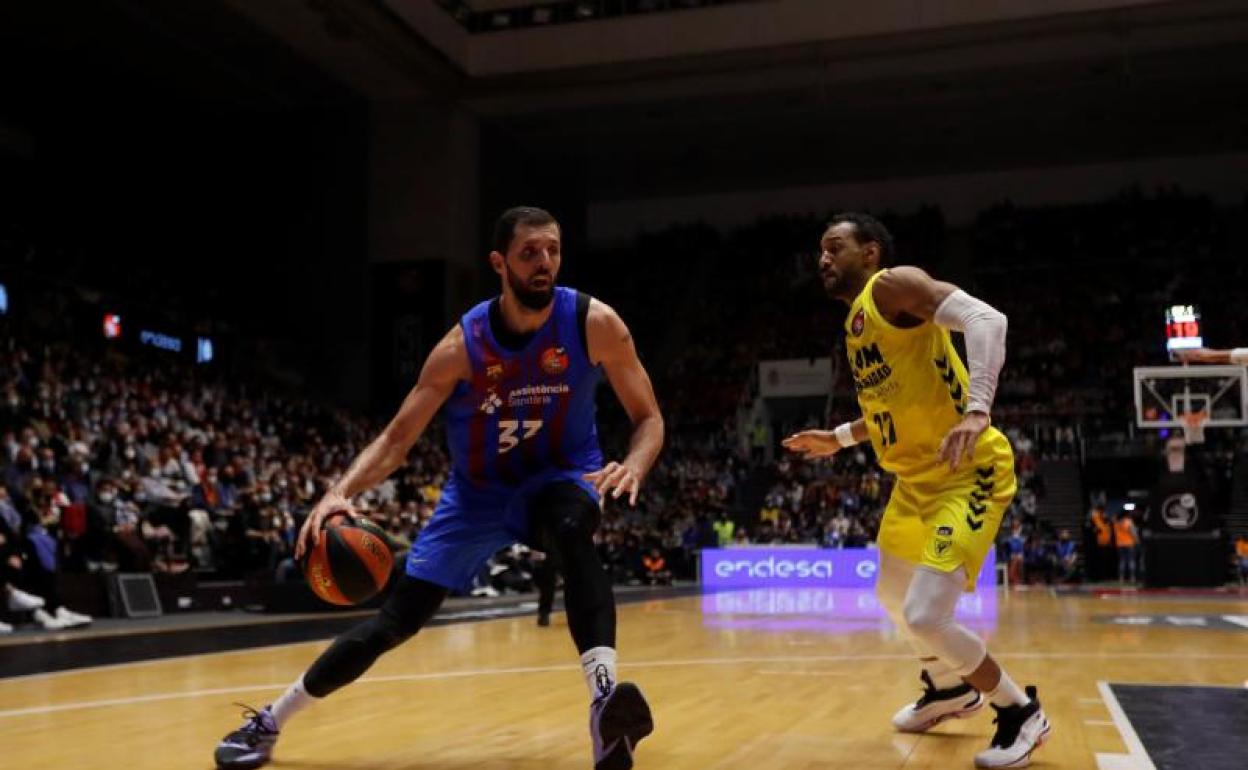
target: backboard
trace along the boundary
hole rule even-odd
[[[1196,412],[1207,412],[1208,420],[1203,427],[1216,428],[1239,427],[1248,425],[1248,368],[1234,365],[1214,366],[1177,366],[1139,367],[1134,369],[1134,395],[1137,426],[1141,428],[1167,428],[1180,429],[1184,427],[1183,415]]]

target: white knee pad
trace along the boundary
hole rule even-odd
[[[911,632],[907,623],[904,610],[906,599],[917,565],[900,558],[881,553],[880,558],[880,569],[877,577],[876,592],[877,598],[901,636],[910,646],[917,657],[925,662],[936,655]],[[941,667],[928,665],[937,672],[941,671]]]
[[[903,559],[880,552],[880,565],[875,588],[877,599],[899,631],[908,635],[904,614],[904,606],[916,565]]]
[[[962,676],[970,674],[982,663],[986,655],[986,648],[982,639],[954,620],[956,606],[966,581],[965,572],[962,568],[948,573],[925,567],[917,567],[914,572],[904,604],[904,619],[910,633],[937,656],[956,673]]]

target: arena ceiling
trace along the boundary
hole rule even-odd
[[[762,186],[1176,154],[1210,153],[1248,149],[1248,6],[1238,0],[1061,0],[1004,4],[924,0],[921,14],[849,14],[845,7],[891,8],[891,0],[869,4],[816,0],[828,13],[824,25],[767,23],[780,9],[805,7],[807,0],[769,0],[551,27],[470,36],[433,0],[202,0],[173,4],[158,0],[69,0],[60,4],[3,4],[0,28],[8,103],[153,96],[264,109],[295,105],[429,103],[470,112],[481,119],[484,159],[507,173],[557,166],[578,194],[596,198],[636,195],[640,185],[657,195],[737,185]],[[967,17],[968,10],[1007,8],[1011,15]],[[746,23],[722,24],[725,14],[745,14]],[[494,0],[471,0],[474,10],[491,10]],[[662,28],[692,32],[643,35]]]
[[[641,185],[655,195],[745,185],[752,187],[1151,156],[1208,153],[1248,149],[1248,6],[1236,0],[1149,1],[1082,0],[1036,3],[922,2],[920,14],[895,12],[916,3],[774,0],[470,36],[433,0],[316,0],[263,3],[286,27],[258,17],[251,2],[224,0],[375,102],[431,98],[466,109],[482,119],[486,163],[508,173],[558,168],[578,194],[596,198],[636,195]],[[324,54],[326,28],[352,29],[329,60]],[[519,5],[511,0],[468,0],[476,11]],[[291,29],[300,13],[322,20],[302,25],[311,41]],[[778,11],[791,10],[800,23],[778,23]],[[813,6],[825,11],[819,23],[803,15]],[[351,68],[340,64],[349,49]]]

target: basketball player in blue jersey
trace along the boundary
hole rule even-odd
[[[568,625],[578,650],[591,697],[590,720],[595,770],[631,769],[635,744],[654,729],[649,708],[638,687],[616,678],[616,614],[611,584],[591,541],[600,519],[602,496],[626,497],[632,504],[662,445],[665,427],[646,371],[638,358],[628,328],[612,308],[581,293],[556,285],[562,256],[559,225],[547,211],[524,207],[506,211],[496,225],[490,264],[501,280],[502,294],[469,310],[430,353],[415,385],[388,426],[354,461],[348,471],[313,509],[298,536],[297,557],[315,545],[326,517],[341,510],[353,514],[351,499],[385,479],[400,466],[437,411],[446,405],[452,472],[432,518],[411,549],[403,572],[378,614],[340,636],[271,706],[247,712],[245,725],[223,738],[214,755],[219,769],[256,768],[268,762],[281,729],[295,713],[359,678],[384,653],[415,635],[435,613],[451,589],[466,587],[485,561],[500,548],[524,540],[548,554],[564,577]],[[596,433],[594,392],[603,373],[634,424],[629,451],[622,461],[604,464]]]

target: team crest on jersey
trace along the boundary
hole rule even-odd
[[[851,333],[856,337],[861,336],[865,329],[865,313],[863,309],[859,309],[852,319],[851,326]]]
[[[500,363],[488,365],[485,370],[486,379],[491,382],[497,382],[502,379],[504,372],[504,366]]]
[[[562,374],[568,367],[569,362],[567,353],[565,347],[553,347],[545,350],[541,356],[541,367],[547,374],[554,375]]]

